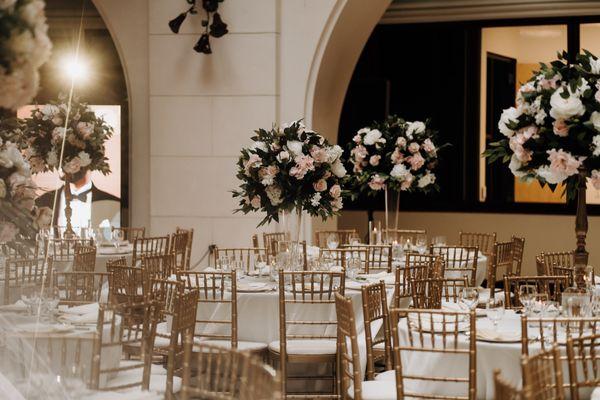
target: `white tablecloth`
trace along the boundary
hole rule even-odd
[[[95,272],[107,272],[106,265],[109,260],[124,257],[126,258],[128,265],[131,265],[133,252],[132,254],[133,248],[131,244],[126,246],[121,246],[118,250],[114,247],[99,247],[97,248]],[[56,261],[53,262],[53,266],[57,271],[64,272],[72,271],[73,259]]]
[[[504,378],[512,384],[520,388],[522,384],[521,375],[521,342],[499,343],[486,342],[478,340],[476,344],[477,350],[476,364],[477,378],[477,399],[494,399],[494,384],[493,373],[494,369],[500,369]],[[417,376],[427,370],[426,374],[448,377],[456,376],[467,377],[468,365],[468,360],[464,355],[457,359],[456,355],[411,352],[403,358],[403,369]],[[498,327],[499,332],[509,333],[513,337],[517,332],[520,337],[521,327],[520,315],[516,314],[511,310],[507,310]],[[452,384],[444,383],[428,383],[428,392],[433,389],[436,394],[452,395]],[[406,323],[402,321],[399,325],[399,338],[402,345],[409,344]],[[494,329],[492,324],[486,317],[477,319],[477,329]],[[468,348],[467,336],[460,334],[459,339],[459,347]],[[568,383],[568,364],[563,362],[563,380]],[[540,349],[540,345],[531,344],[529,348],[530,354],[534,354]],[[580,398],[588,398],[591,390],[580,390]],[[457,392],[464,395],[466,385],[460,385]],[[561,346],[561,354],[566,354],[565,346]],[[423,387],[422,381],[419,387]]]

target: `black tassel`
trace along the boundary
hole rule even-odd
[[[215,12],[218,8],[219,4],[218,0],[203,0],[202,3],[204,9],[208,12]]]
[[[180,14],[175,18],[168,22],[169,26],[173,33],[177,34],[179,31],[181,26],[185,19],[187,15],[187,12],[185,12]]]
[[[217,38],[221,37],[228,33],[227,26],[227,24],[223,22],[223,21],[220,16],[219,13],[214,13],[212,21],[212,23],[210,26],[210,35]]]
[[[209,36],[206,34],[202,34],[202,35],[197,42],[194,47],[194,50],[199,53],[209,54],[213,53],[212,52],[210,45]]]

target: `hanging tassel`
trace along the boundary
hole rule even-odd
[[[180,14],[175,18],[171,20],[168,24],[172,32],[176,34],[179,33],[180,28],[182,24],[186,18],[188,12],[187,11],[185,12]]]
[[[222,37],[223,36],[228,33],[227,26],[227,24],[223,22],[223,21],[219,13],[214,13],[212,21],[212,23],[210,26],[210,35],[216,38]]]
[[[210,37],[206,34],[202,34],[202,35],[199,39],[195,45],[193,49],[198,53],[211,54],[212,52],[210,45],[209,38]]]

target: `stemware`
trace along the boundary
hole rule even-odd
[[[434,246],[446,246],[447,242],[447,240],[446,236],[437,235],[439,236],[433,236],[432,242]]]
[[[122,241],[123,241],[124,235],[123,231],[119,229],[112,231],[111,235],[113,242],[114,245],[117,252],[119,251],[119,247]]]
[[[418,252],[422,254],[426,252],[427,246],[427,235],[423,234],[417,234],[415,242],[417,249]]]
[[[327,236],[327,247],[332,250],[337,249],[339,245],[339,237],[337,233],[332,233]]]
[[[536,298],[537,292],[537,286],[533,285],[524,284],[519,286],[519,299],[524,308],[526,315],[530,310],[530,306],[532,301]]]
[[[355,279],[357,275],[360,270],[362,261],[361,260],[358,256],[353,256],[347,260],[346,274],[348,278],[353,279]]]
[[[505,311],[504,304],[504,298],[492,298],[487,302],[486,307],[486,315],[489,320],[493,323],[494,330],[497,331],[498,325],[502,319]]]
[[[349,244],[353,246],[359,245],[361,244],[361,240],[359,234],[357,233],[351,233],[349,237]]]
[[[466,305],[470,310],[474,310],[478,303],[479,296],[479,292],[476,287],[466,287],[461,289],[460,296],[460,301]]]

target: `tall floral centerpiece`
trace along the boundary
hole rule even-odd
[[[66,202],[65,215],[67,219],[67,231],[72,233],[70,204],[71,196],[69,183],[77,181],[83,177],[87,171],[99,171],[105,175],[111,172],[105,156],[105,142],[113,135],[113,128],[102,118],[96,115],[87,104],[74,99],[69,106],[66,102],[66,98],[61,96],[57,102],[34,108],[31,112],[31,116],[23,120],[24,125],[20,142],[22,150],[30,164],[33,173],[49,171],[58,171],[65,182],[65,194]]]
[[[14,110],[23,105],[30,103],[37,92],[39,83],[39,75],[38,70],[50,57],[51,43],[47,35],[47,26],[44,11],[45,3],[40,0],[1,0],[0,5],[0,109]]]
[[[233,196],[239,200],[239,208],[235,211],[246,213],[260,211],[266,214],[259,226],[272,221],[280,222],[280,215],[295,212],[300,220],[302,210],[312,216],[320,217],[324,220],[339,213],[343,206],[342,193],[342,179],[347,174],[341,159],[343,151],[339,145],[330,145],[324,137],[315,132],[306,129],[299,120],[279,127],[274,127],[269,130],[259,129],[252,138],[253,143],[251,147],[242,149],[238,162],[238,178],[241,182],[239,190],[233,191]],[[300,224],[298,220],[295,236],[294,240],[298,240]]]
[[[422,192],[426,193],[439,190],[434,171],[438,163],[438,151],[443,147],[435,144],[437,133],[429,127],[429,122],[416,121],[410,122],[396,116],[390,116],[381,122],[375,122],[371,126],[360,129],[354,137],[350,145],[350,162],[353,166],[352,173],[349,177],[349,184],[353,189],[353,197],[363,194],[374,196],[383,191],[385,192],[386,216],[386,228],[388,228],[388,217],[387,194],[388,188],[397,192],[396,220],[395,225],[397,230],[400,192]]]
[[[564,193],[569,201],[577,197],[576,242],[575,262],[581,282],[582,271],[587,264],[588,254],[585,247],[587,230],[586,192],[586,182],[589,177],[594,187],[600,189],[600,59],[585,50],[583,54],[577,55],[575,62],[568,62],[566,52],[558,55],[558,59],[548,65],[542,63],[539,71],[517,91],[516,106],[505,109],[498,123],[499,130],[506,138],[491,144],[484,154],[490,162],[500,160],[508,165],[513,174],[523,180],[537,180],[543,186],[547,184],[553,191],[560,182],[565,185]]]

